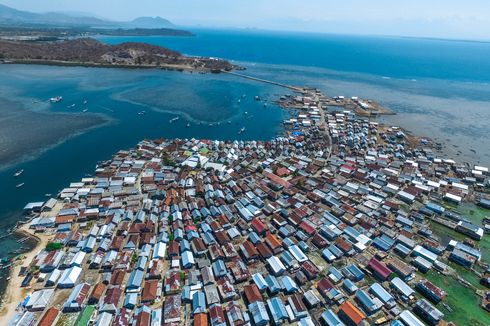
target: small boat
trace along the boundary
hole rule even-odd
[[[175,122],[175,121],[179,120],[179,117],[176,117],[168,121],[171,123]]]
[[[246,115],[248,115],[248,112],[246,111],[243,113]]]
[[[258,101],[262,100],[261,99],[260,96],[256,95],[258,96],[255,96],[255,100]]]
[[[443,302],[442,305],[450,312],[454,311],[453,310],[448,304]]]
[[[186,127],[189,128],[190,127],[190,123],[187,123]]]
[[[89,110],[87,109],[82,110],[83,113],[85,113]]]
[[[266,106],[269,104],[265,103],[263,105],[264,107],[268,107]]]
[[[63,96],[58,96],[50,98],[50,102],[52,103],[56,103],[61,102],[63,98],[61,97]]]
[[[77,105],[75,104],[71,104],[73,105],[68,106],[68,108],[73,108]]]
[[[244,128],[243,126],[239,131],[238,133],[240,134],[245,132],[246,130],[245,126]]]
[[[229,121],[226,123],[230,124],[233,122]]]
[[[238,99],[237,102],[240,103],[241,101],[241,99]]]
[[[26,184],[24,183],[19,183],[21,184],[17,184],[16,187],[16,188],[20,188],[24,186]]]
[[[18,177],[23,174],[24,170],[25,169],[22,169],[18,171],[14,174],[14,177]]]
[[[217,126],[220,126],[221,122],[217,122]]]
[[[47,197],[51,197],[53,195],[49,193],[47,193],[43,196]]]
[[[85,100],[84,99],[83,104],[87,104],[88,102],[89,101]]]
[[[138,112],[138,115],[145,115],[146,113],[146,111],[142,111]]]

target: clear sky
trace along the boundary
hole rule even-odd
[[[139,16],[162,16],[177,24],[185,26],[233,27],[284,30],[313,31],[332,33],[373,34],[480,39],[490,40],[490,0],[170,0],[0,0],[0,3],[20,9],[38,12],[60,11],[65,12],[85,12],[115,20],[129,20]]]

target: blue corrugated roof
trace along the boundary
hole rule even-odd
[[[282,300],[276,297],[272,297],[274,298],[268,300],[267,303],[272,314],[273,319],[276,323],[284,319],[288,319],[288,315],[284,304]]]
[[[321,317],[325,322],[327,325],[328,326],[345,326],[345,325],[331,309],[327,309],[321,316]]]

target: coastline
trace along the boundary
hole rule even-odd
[[[29,251],[20,255],[21,259],[16,259],[11,267],[9,275],[10,279],[7,283],[6,291],[3,295],[0,307],[0,319],[7,321],[11,321],[16,312],[17,307],[27,294],[31,292],[29,288],[21,288],[23,277],[18,275],[20,271],[21,267],[28,267],[41,249],[47,245],[52,236],[45,234],[36,234],[31,230],[29,228],[30,223],[26,223],[13,232],[20,234],[19,233],[36,240],[36,245]]]
[[[176,65],[168,64],[152,65],[140,64],[136,65],[124,64],[110,64],[91,62],[77,62],[58,60],[41,60],[31,59],[27,60],[19,59],[8,59],[1,63],[11,65],[21,64],[30,65],[44,65],[48,66],[71,67],[103,68],[136,69],[153,69],[171,71],[189,72],[192,73],[220,73],[225,72],[225,70],[219,69],[202,68],[202,69],[194,67],[190,65]],[[245,70],[245,68],[239,67],[234,67],[235,70]]]
[[[43,234],[39,235],[35,234],[29,229],[28,224],[24,224],[17,232],[21,232],[37,238],[37,243],[35,247],[27,253],[24,254],[23,260],[16,263],[10,272],[11,278],[9,282],[5,293],[3,306],[0,311],[0,318],[10,320],[15,316],[17,306],[29,292],[27,291],[30,289],[20,289],[16,294],[16,290],[19,288],[23,278],[17,276],[20,269],[27,260],[26,266],[29,266],[33,259],[38,254],[39,250],[45,247],[51,236]],[[308,98],[312,98],[312,102],[319,102],[318,106],[315,110],[319,109],[319,118],[321,129],[327,137],[330,131],[323,129],[328,120],[325,117],[326,110],[321,105],[318,94],[313,90],[306,90],[305,88],[304,94],[302,94]],[[331,145],[326,150],[325,163],[329,162],[332,154],[332,141],[329,136],[329,140],[325,143]],[[380,122],[377,128],[382,132],[391,127]],[[408,141],[411,142],[417,143],[417,137],[413,136],[414,138]],[[284,110],[290,107],[284,106]],[[333,154],[338,155],[335,151]]]

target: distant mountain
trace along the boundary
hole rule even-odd
[[[61,13],[48,13],[40,14],[17,10],[0,4],[0,24],[5,25],[9,24],[14,25],[22,25],[26,24],[31,25],[48,25],[71,26],[109,26],[115,23],[106,21],[97,18],[86,16],[73,16]]]
[[[24,21],[37,18],[37,14],[27,12],[14,9],[4,5],[0,4],[0,22],[7,21],[16,20],[20,20]]]
[[[175,28],[176,26],[168,20],[158,16],[156,17],[140,17],[135,19],[129,23],[131,27],[138,28],[146,28],[150,29],[157,28]]]
[[[67,27],[79,26],[88,27],[130,28],[173,28],[177,27],[169,21],[160,17],[145,17],[137,18],[130,22],[120,22],[107,20],[99,18],[86,14],[57,13],[55,12],[38,14],[19,10],[0,4],[0,25],[41,25]]]

